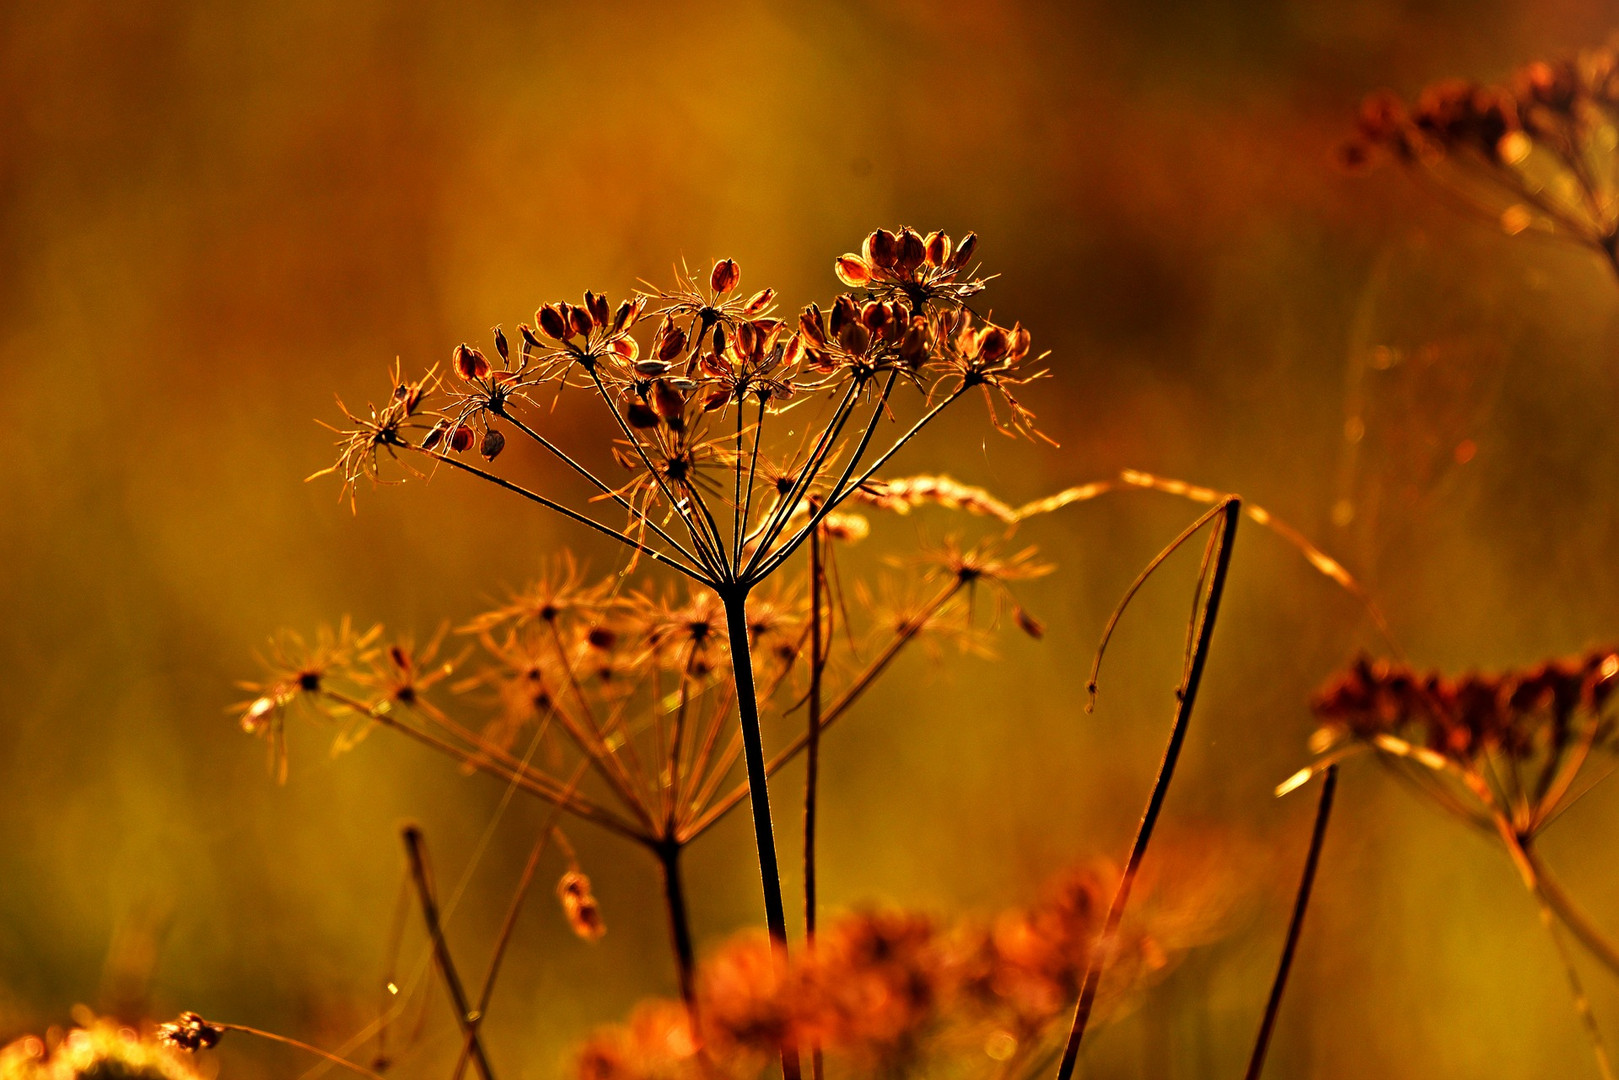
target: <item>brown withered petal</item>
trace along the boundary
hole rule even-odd
[[[459,453],[464,451],[473,445],[475,434],[470,426],[463,424],[456,427],[449,440],[449,448],[454,452]]]
[[[711,274],[710,284],[712,291],[718,294],[728,293],[738,286],[740,279],[740,273],[738,265],[734,259],[727,258],[716,263]]]
[[[454,360],[457,371],[463,379],[468,380],[483,378],[488,374],[489,366],[487,360],[479,350],[466,344],[460,344],[455,351]]]
[[[490,427],[485,432],[480,443],[480,453],[486,459],[492,461],[502,452],[506,444],[505,436],[497,429]]]
[[[845,284],[851,287],[862,287],[870,281],[870,269],[863,259],[853,254],[845,254],[837,259],[835,265],[835,271],[838,278]]]
[[[640,429],[654,428],[659,422],[658,414],[645,402],[636,401],[631,403],[626,407],[625,414],[626,421],[633,427]]]
[[[493,329],[493,334],[495,346],[498,353],[504,361],[509,359],[509,345],[501,327],[498,326]]]

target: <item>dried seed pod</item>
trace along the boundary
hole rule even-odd
[[[538,350],[544,347],[535,334],[533,328],[526,324],[519,324],[519,331],[524,343],[525,351],[532,349]]]
[[[750,358],[758,354],[762,342],[762,338],[754,324],[744,322],[738,325],[735,332],[734,349],[737,355],[744,358]]]
[[[469,425],[461,424],[456,427],[450,436],[448,444],[451,451],[458,453],[465,451],[472,446],[475,436],[473,429]]]
[[[489,370],[489,365],[484,355],[476,348],[463,343],[456,348],[454,356],[455,368],[462,378],[469,381],[485,377]]]
[[[497,351],[503,361],[509,360],[509,347],[507,339],[501,327],[497,326],[493,330],[494,343]]]
[[[557,304],[546,304],[536,311],[536,322],[541,331],[553,340],[564,341],[573,336],[573,329],[570,321]]]
[[[684,411],[685,403],[685,396],[672,385],[669,380],[659,379],[654,382],[652,389],[652,404],[658,415],[666,421],[673,422],[681,417]]]
[[[611,328],[614,333],[622,332],[630,326],[639,313],[639,307],[636,302],[625,300],[620,305],[614,314]]]
[[[665,374],[671,369],[668,361],[654,358],[640,361],[634,365],[634,370],[637,375],[644,378],[655,378]]]
[[[971,258],[977,246],[977,233],[969,232],[956,247],[955,252],[951,260],[951,269],[956,270],[962,269]]]
[[[746,317],[754,317],[761,314],[768,309],[774,299],[775,293],[774,288],[766,288],[755,294],[747,303],[744,308],[743,313]]]
[[[713,292],[717,294],[727,293],[736,288],[740,280],[740,273],[738,265],[734,259],[727,258],[716,263],[711,274],[710,284]]]
[[[868,301],[860,310],[860,322],[869,330],[875,333],[881,330],[889,321],[890,313],[888,306],[880,301]]]
[[[941,231],[935,231],[927,236],[925,240],[925,260],[928,265],[934,267],[944,267],[949,259],[951,248],[951,238]]]
[[[639,357],[639,346],[633,338],[626,336],[614,340],[609,346],[609,350],[625,361],[632,363]]]
[[[713,329],[712,336],[712,345],[713,351],[716,356],[725,354],[727,346],[727,338],[723,324],[716,324]]]
[[[931,336],[927,319],[920,317],[916,317],[910,320],[899,346],[899,357],[912,369],[918,368],[927,358],[931,349]]]
[[[605,924],[597,902],[593,895],[588,877],[578,870],[570,870],[560,879],[557,890],[565,916],[574,933],[583,940],[592,941],[599,939],[605,932]]]
[[[1021,630],[1031,637],[1038,640],[1043,638],[1045,633],[1045,625],[1019,605],[1014,610],[1014,619]]]
[[[846,325],[858,321],[859,313],[858,306],[852,297],[847,294],[843,294],[838,297],[834,305],[830,318],[830,331],[833,336],[838,336]]]
[[[595,325],[601,327],[606,327],[609,322],[609,306],[605,296],[599,295],[587,290],[584,295],[585,307]]]
[[[805,338],[815,345],[825,345],[828,339],[825,318],[818,305],[811,303],[800,313],[799,324]]]
[[[865,261],[872,266],[882,269],[892,269],[899,254],[899,244],[896,235],[884,228],[875,231],[866,238],[863,247]]]
[[[684,352],[687,342],[685,331],[672,323],[665,323],[660,338],[656,355],[659,360],[671,362],[677,358]]]
[[[440,420],[429,430],[423,438],[421,445],[423,449],[432,450],[442,442],[449,429],[448,421]]]
[[[583,307],[568,305],[567,310],[569,320],[574,332],[582,336],[588,335],[594,327],[593,315]]]
[[[590,646],[599,650],[608,650],[614,647],[619,639],[618,633],[609,627],[598,624],[590,627],[586,635],[586,640]]]
[[[849,352],[858,356],[864,354],[870,346],[871,338],[870,333],[865,326],[858,322],[851,322],[842,328],[839,334],[839,343]]]
[[[485,432],[480,443],[480,453],[486,460],[493,461],[504,450],[506,443],[506,439],[502,432],[493,427],[488,427]]]
[[[903,274],[909,274],[921,266],[926,256],[926,247],[922,238],[913,228],[905,227],[899,235],[899,251],[896,263],[896,269]]]
[[[987,361],[996,361],[1007,354],[1010,343],[1008,334],[1004,329],[992,325],[985,328],[977,335],[976,350],[980,358]]]
[[[850,253],[839,257],[835,263],[835,272],[840,281],[851,287],[862,287],[870,281],[870,269],[865,261],[857,255]]]
[[[654,427],[659,423],[659,416],[650,405],[642,401],[633,401],[626,406],[625,413],[625,420],[633,427],[639,429],[646,429]]]
[[[709,393],[703,401],[703,412],[710,412],[718,410],[727,404],[731,397],[731,392],[724,389],[718,389]]]

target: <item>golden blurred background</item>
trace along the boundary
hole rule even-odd
[[[294,724],[291,781],[278,787],[226,709],[269,633],[351,615],[426,634],[533,575],[560,546],[612,558],[564,523],[450,478],[362,493],[354,516],[329,482],[301,482],[328,461],[334,391],[354,405],[381,391],[392,360],[420,369],[548,300],[666,280],[672,260],[739,259],[745,288],[775,284],[788,311],[838,291],[830,263],[877,225],[979,232],[996,315],[1030,327],[1057,375],[1026,396],[1060,450],[1002,439],[968,406],[895,465],[989,485],[1013,503],[1132,467],[1243,493],[1318,539],[1370,587],[1415,662],[1449,668],[1522,664],[1612,638],[1619,604],[1619,287],[1594,254],[1490,231],[1428,199],[1394,169],[1352,178],[1332,164],[1362,93],[1456,74],[1494,80],[1524,60],[1606,41],[1619,9],[1596,0],[1322,0],[825,4],[212,3],[61,1],[0,6],[0,839],[0,1041],[133,997],[159,1019],[185,1008],[335,1046],[375,1015],[401,876],[400,821],[421,821],[447,883],[461,875],[502,791],[398,740],[378,737],[332,762],[324,734]],[[1019,904],[1066,864],[1123,853],[1154,771],[1173,702],[1196,553],[1175,560],[1123,624],[1095,714],[1083,714],[1083,672],[1107,614],[1139,567],[1195,513],[1191,504],[1144,491],[1105,496],[1023,529],[1061,568],[1025,596],[1050,629],[1043,643],[1005,635],[998,662],[908,660],[827,743],[821,890],[831,908],[872,900],[955,914]],[[1270,1065],[1273,1077],[1559,1077],[1595,1075],[1554,954],[1507,860],[1362,761],[1346,770],[1316,899]],[[1237,1074],[1259,1019],[1312,809],[1308,794],[1277,801],[1270,789],[1307,759],[1308,692],[1374,637],[1361,611],[1271,534],[1244,529],[1196,723],[1163,827],[1170,842],[1221,829],[1273,850],[1252,916],[1093,1037],[1087,1076],[1189,1078]],[[599,944],[574,939],[545,891],[528,907],[486,1032],[503,1076],[554,1077],[581,1036],[672,987],[653,862],[583,827],[572,830],[611,929]],[[689,858],[700,948],[758,920],[758,880],[746,821],[733,817]],[[1600,923],[1619,928],[1614,786],[1585,799],[1541,845]],[[492,938],[542,810],[520,802],[502,818],[449,931],[474,959]],[[456,1039],[439,999],[394,1076],[441,1076]],[[231,1036],[221,1050],[224,1076],[298,1076],[307,1060]],[[1619,987],[1588,970],[1597,1018],[1619,1039]],[[884,524],[894,551],[946,526],[920,516]],[[779,781],[783,851],[796,851],[795,770]]]

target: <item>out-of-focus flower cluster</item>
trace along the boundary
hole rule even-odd
[[[1619,649],[1604,647],[1516,671],[1448,677],[1438,673],[1419,673],[1398,662],[1360,658],[1316,693],[1311,707],[1323,724],[1311,742],[1315,752],[1330,758],[1356,746],[1367,746],[1435,773],[1455,775],[1464,781],[1473,795],[1492,801],[1494,808],[1508,814],[1521,834],[1529,835],[1546,823],[1573,791],[1577,776],[1593,755],[1619,749],[1612,701],[1619,686]]]
[[[1489,216],[1510,234],[1532,229],[1558,234],[1599,249],[1613,259],[1619,235],[1619,56],[1612,47],[1583,52],[1574,57],[1527,64],[1502,85],[1491,86],[1453,78],[1429,86],[1409,105],[1390,92],[1370,96],[1361,107],[1357,136],[1342,148],[1345,164],[1358,168],[1382,155],[1410,168],[1414,175],[1439,182],[1445,195]]]
[[[867,910],[832,919],[812,945],[798,950],[784,974],[773,963],[770,944],[763,935],[742,935],[719,948],[701,967],[695,1033],[687,1010],[672,1002],[650,1001],[639,1006],[627,1024],[598,1030],[576,1056],[580,1080],[641,1080],[653,1077],[754,1077],[765,1071],[784,1036],[816,1048],[863,1074],[904,1075],[945,1059],[1006,1067],[1008,1076],[1039,1051],[1072,1005],[1093,955],[1117,873],[1110,868],[1088,868],[1061,876],[1035,906],[1006,910],[989,921],[966,919],[949,925],[916,912]],[[1237,883],[1227,875],[1217,883],[1187,880],[1180,874],[1158,878],[1159,901],[1145,918],[1129,920],[1109,949],[1108,1001],[1117,1009],[1194,947],[1214,937]],[[1197,872],[1219,874],[1213,867],[1198,865]]]
[[[139,1030],[110,1020],[83,1016],[79,1026],[65,1031],[53,1030],[44,1037],[27,1035],[0,1049],[0,1080],[198,1080],[199,1076],[188,1055],[181,1053],[156,1030]]]

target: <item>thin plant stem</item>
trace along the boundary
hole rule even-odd
[[[681,561],[650,547],[631,537],[568,507],[490,472],[447,455],[411,447],[424,455],[478,477],[530,500],[614,539],[663,565],[671,567],[688,577],[705,584],[712,584],[711,578],[705,573],[687,566]]]
[[[773,830],[756,692],[751,661],[745,589],[732,589],[721,594],[725,608],[754,827],[765,905],[767,926],[778,966],[784,967],[787,959],[787,934],[779,868]],[[784,1080],[801,1080],[801,1066],[796,1045],[790,1036],[782,1040],[781,1059]]]
[[[679,993],[688,1013],[694,1036],[697,1035],[699,1019],[695,980],[696,962],[685,891],[680,865],[683,845],[674,839],[666,839],[653,849],[660,866],[666,911],[669,919],[671,939],[676,965]]]
[[[817,924],[816,834],[822,699],[822,680],[825,664],[822,618],[822,596],[825,582],[822,556],[823,540],[818,531],[810,538],[811,602],[811,666],[807,705],[807,742],[803,836],[803,860],[805,948],[814,949]],[[819,1042],[810,1047],[812,1080],[824,1080],[824,1057]]]
[[[402,831],[428,932],[431,938],[438,967],[457,1014],[457,1022],[470,1046],[473,1064],[482,1080],[492,1080],[493,1075],[478,1036],[477,1026],[478,1016],[470,1007],[465,991],[456,969],[440,924],[438,908],[426,862],[425,844],[419,827],[410,824]]]
[[[1564,890],[1542,861],[1533,845],[1527,839],[1518,843],[1518,853],[1529,870],[1536,890],[1540,897],[1587,950],[1612,973],[1619,976],[1619,947],[1602,931]]]
[[[1202,608],[1195,649],[1177,694],[1177,706],[1170,737],[1126,864],[1089,964],[1057,1073],[1058,1080],[1072,1080],[1082,1039],[1099,989],[1108,952],[1120,926],[1133,884],[1160,814],[1187,731],[1209,651],[1228,572],[1241,506],[1239,498],[1231,497],[1215,509],[1223,518],[1219,528],[1211,534],[1209,543],[1215,546],[1213,569]]]
[[[515,415],[504,411],[499,414],[523,433],[549,451],[650,529],[672,547],[675,551],[695,565],[701,564],[694,554],[672,537],[646,512],[636,509],[633,504],[544,436],[531,428]]]
[[[372,1080],[386,1080],[381,1074],[324,1049],[291,1037],[245,1025],[211,1020],[206,1021],[209,1026],[248,1035],[289,1046],[324,1059],[327,1063]]]
[[[1249,1080],[1259,1080],[1300,937],[1329,823],[1338,777],[1338,765],[1327,768],[1319,798],[1312,835],[1279,963],[1245,1077]]]
[[[804,465],[790,486],[788,492],[767,515],[753,550],[741,572],[741,578],[750,581],[762,580],[763,575],[755,575],[754,570],[770,553],[770,546],[786,526],[828,459],[843,428],[852,414],[864,382],[857,380],[852,382],[819,437]]]

